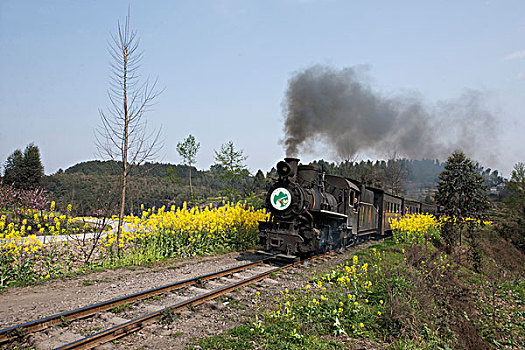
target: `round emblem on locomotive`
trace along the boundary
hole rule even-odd
[[[280,210],[284,210],[286,209],[290,206],[291,202],[291,193],[285,188],[279,187],[273,191],[270,197],[270,200],[271,204],[275,209]]]

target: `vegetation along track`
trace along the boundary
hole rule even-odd
[[[72,341],[63,346],[64,342],[57,341],[58,349],[90,349],[102,344],[118,339],[137,331],[152,323],[166,318],[170,319],[174,313],[199,305],[229,292],[267,278],[271,274],[279,271],[305,262],[304,260],[279,266],[269,265],[273,258],[268,258],[162,286],[65,312],[6,328],[0,330],[0,343],[12,342],[34,332],[42,331],[49,327],[57,325],[69,328],[82,329],[84,326],[77,324],[83,320],[97,315],[107,321],[104,328],[110,327],[87,337]],[[125,310],[126,318],[106,316],[104,311]],[[322,259],[331,253],[331,252],[308,259]],[[231,276],[235,279],[223,280],[227,276]],[[156,306],[153,301],[159,301]],[[243,272],[244,276],[238,275]],[[111,327],[107,323],[111,325],[118,324]],[[79,331],[83,334],[87,332]],[[205,282],[209,284],[205,286]]]

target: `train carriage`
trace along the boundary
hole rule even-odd
[[[402,216],[403,201],[403,197],[392,195],[384,192],[383,201],[383,215],[382,226],[380,231],[382,235],[384,235],[392,230],[391,226],[390,226],[393,219],[396,219]]]
[[[375,189],[368,187],[364,187],[362,191],[359,203],[358,218],[358,235],[368,234],[377,231],[379,213],[379,207],[377,202],[377,198]]]
[[[441,211],[440,210],[439,206],[432,204],[425,203],[421,203],[421,208],[420,212],[426,214],[431,214],[435,216],[438,216]]]
[[[403,202],[404,209],[404,213],[402,214],[408,215],[415,214],[419,214],[421,209],[421,203],[417,201],[408,199],[404,199],[404,204]]]

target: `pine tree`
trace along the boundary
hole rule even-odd
[[[460,253],[462,244],[462,219],[469,218],[481,218],[488,207],[488,198],[486,189],[483,178],[476,170],[475,164],[461,151],[455,151],[447,160],[445,168],[439,175],[438,190],[435,197],[438,205],[442,205],[444,214],[453,220],[446,220],[441,230],[442,236],[447,244],[447,249],[450,254],[452,248],[455,244],[459,233]],[[481,264],[480,251],[474,234],[472,225],[467,225],[467,231],[470,238],[472,247],[471,252],[473,259],[475,271],[479,271]]]
[[[40,152],[38,147],[31,143],[32,144],[27,145],[23,153],[20,149],[16,150],[8,157],[4,166],[4,183],[8,184],[20,189],[33,189],[41,186],[44,173],[44,169],[40,157]]]
[[[265,178],[264,174],[261,169],[259,169],[256,174],[254,178],[254,187],[258,190],[260,191],[265,190]]]
[[[23,176],[23,154],[21,150],[17,149],[8,157],[4,165],[4,176],[3,180],[5,184],[9,185],[13,185],[14,187],[19,188],[22,182]]]
[[[436,200],[438,204],[444,207],[444,213],[450,217],[463,218],[469,217],[480,218],[488,206],[488,200],[487,193],[482,176],[476,172],[476,167],[473,162],[460,151],[455,151],[447,160],[445,168],[439,176],[438,189],[436,196]]]
[[[24,166],[26,174],[25,175],[25,185],[27,189],[33,189],[41,186],[44,175],[44,169],[40,157],[40,152],[38,147],[33,144],[29,144],[24,151]]]

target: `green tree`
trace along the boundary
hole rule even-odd
[[[264,191],[265,189],[265,179],[266,181],[264,174],[261,169],[259,169],[256,174],[254,180],[254,187],[259,191]]]
[[[11,185],[19,189],[21,183],[23,180],[23,154],[21,150],[17,149],[8,157],[4,165],[4,176],[3,180],[6,184]]]
[[[506,183],[506,191],[507,195],[505,201],[509,208],[519,214],[520,216],[525,217],[525,164],[520,162],[515,165],[510,178]]]
[[[195,198],[194,197],[191,178],[191,170],[196,161],[196,156],[200,148],[200,143],[195,140],[194,136],[190,134],[186,139],[181,142],[177,143],[176,149],[179,154],[182,159],[183,157],[183,163],[188,166],[188,172],[190,195],[190,201],[194,202]]]
[[[463,219],[468,217],[477,218],[481,218],[488,207],[488,198],[486,189],[483,178],[476,170],[475,164],[461,151],[454,151],[448,159],[445,165],[445,169],[439,174],[438,190],[435,197],[437,204],[443,206],[444,214],[452,218]],[[443,237],[446,241],[450,251],[456,240],[456,233],[459,232],[459,241],[461,247],[461,226],[456,225],[453,220],[448,220],[442,230]],[[471,232],[471,226],[468,231]]]
[[[250,175],[248,170],[244,162],[247,158],[247,157],[243,155],[243,150],[236,150],[232,141],[228,141],[222,145],[220,151],[215,151],[215,157],[216,165],[221,169],[220,174],[221,179],[226,182],[225,186],[226,188],[225,192],[230,201],[236,202],[239,197],[238,185],[245,177]]]
[[[438,190],[436,194],[436,200],[438,204],[444,207],[444,211],[448,216],[460,218],[473,217],[480,218],[488,206],[488,200],[487,193],[482,176],[476,172],[476,168],[473,162],[460,151],[455,151],[447,160],[444,170],[439,174]]]
[[[39,148],[32,143],[27,145],[23,153],[21,150],[16,150],[8,157],[4,166],[4,182],[7,184],[12,184],[15,188],[24,189],[33,189],[41,186],[44,175],[44,169],[41,161]]]

